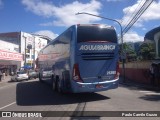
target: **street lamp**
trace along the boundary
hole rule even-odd
[[[24,67],[26,64],[26,43],[27,37],[25,36],[23,36],[25,40],[24,51]]]
[[[123,67],[122,65],[123,69],[123,73],[124,77],[123,82],[125,82],[125,66],[124,61],[125,57],[124,59],[125,54],[124,56],[124,50],[123,52],[124,48],[123,43],[123,39],[122,26],[120,22],[114,19],[109,18],[96,15],[85,12],[80,12],[82,13],[79,12],[74,15],[85,14],[97,17],[105,19],[116,22],[116,24],[117,22],[120,27],[121,40],[122,44],[122,52],[123,50],[122,54],[123,58],[122,59],[122,63]]]

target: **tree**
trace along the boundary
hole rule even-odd
[[[154,43],[144,43],[140,46],[139,53],[142,57],[143,60],[147,60],[154,59],[155,55],[155,49],[154,45],[155,47]]]
[[[135,51],[134,50],[129,44],[125,43],[124,44],[124,49],[126,53],[126,56],[128,61],[132,61],[136,60],[137,56]]]

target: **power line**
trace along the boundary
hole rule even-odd
[[[134,21],[137,17],[140,12],[141,12],[145,5],[146,5],[147,1],[146,0],[144,4],[143,2],[143,5],[141,7],[130,21],[126,27],[125,27],[123,31],[124,33],[126,29],[127,31],[128,27],[133,23],[131,22],[135,22]]]
[[[124,29],[123,31],[123,35],[128,31],[139,18],[146,10],[151,4],[153,1],[154,0],[146,0],[146,1],[139,10],[136,14],[128,24]]]
[[[128,22],[132,20],[130,19],[134,17],[132,16],[135,16],[138,11],[138,8],[140,8],[141,3],[144,4],[144,3],[141,2],[146,2],[144,1],[146,0],[141,0],[137,6],[135,10],[132,15],[127,19],[129,20],[125,20],[125,22],[124,19],[122,20],[121,25],[123,22],[124,20],[124,27],[125,26],[127,26],[127,23],[130,23]],[[131,9],[131,8],[127,11],[126,15],[128,15]]]
[[[88,6],[80,10],[79,12],[83,11],[92,7],[94,5],[90,4],[90,6],[88,3]],[[82,2],[80,0],[76,0],[80,3]]]

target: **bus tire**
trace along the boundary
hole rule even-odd
[[[53,74],[52,77],[52,88],[55,92],[57,89],[57,88],[56,85],[57,87],[56,83],[56,79],[55,81]]]
[[[69,71],[64,71],[62,74],[62,76],[64,81],[68,81],[70,77]]]
[[[69,71],[65,71],[63,72],[62,73],[62,77],[63,85],[65,86],[63,86],[65,91],[68,91],[70,88],[70,75]]]
[[[42,80],[39,73],[39,81],[42,82]]]
[[[56,80],[57,91],[62,94],[63,93],[62,88],[62,84],[60,79],[59,78],[58,76]]]

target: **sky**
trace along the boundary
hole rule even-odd
[[[120,34],[120,26],[115,22],[84,14],[74,15],[79,12],[85,12],[117,20],[121,23],[123,30],[127,24],[135,14],[135,11],[139,9],[146,0],[0,0],[0,33],[11,32],[16,32],[21,31],[30,33],[34,33],[48,36],[53,39],[59,35],[63,32],[70,26],[74,24],[88,24],[97,23],[111,25],[115,27],[118,35]],[[160,0],[154,0],[150,6],[138,20],[134,25],[124,36],[124,42],[132,42],[143,41],[146,33],[152,29],[156,27],[160,26]]]

